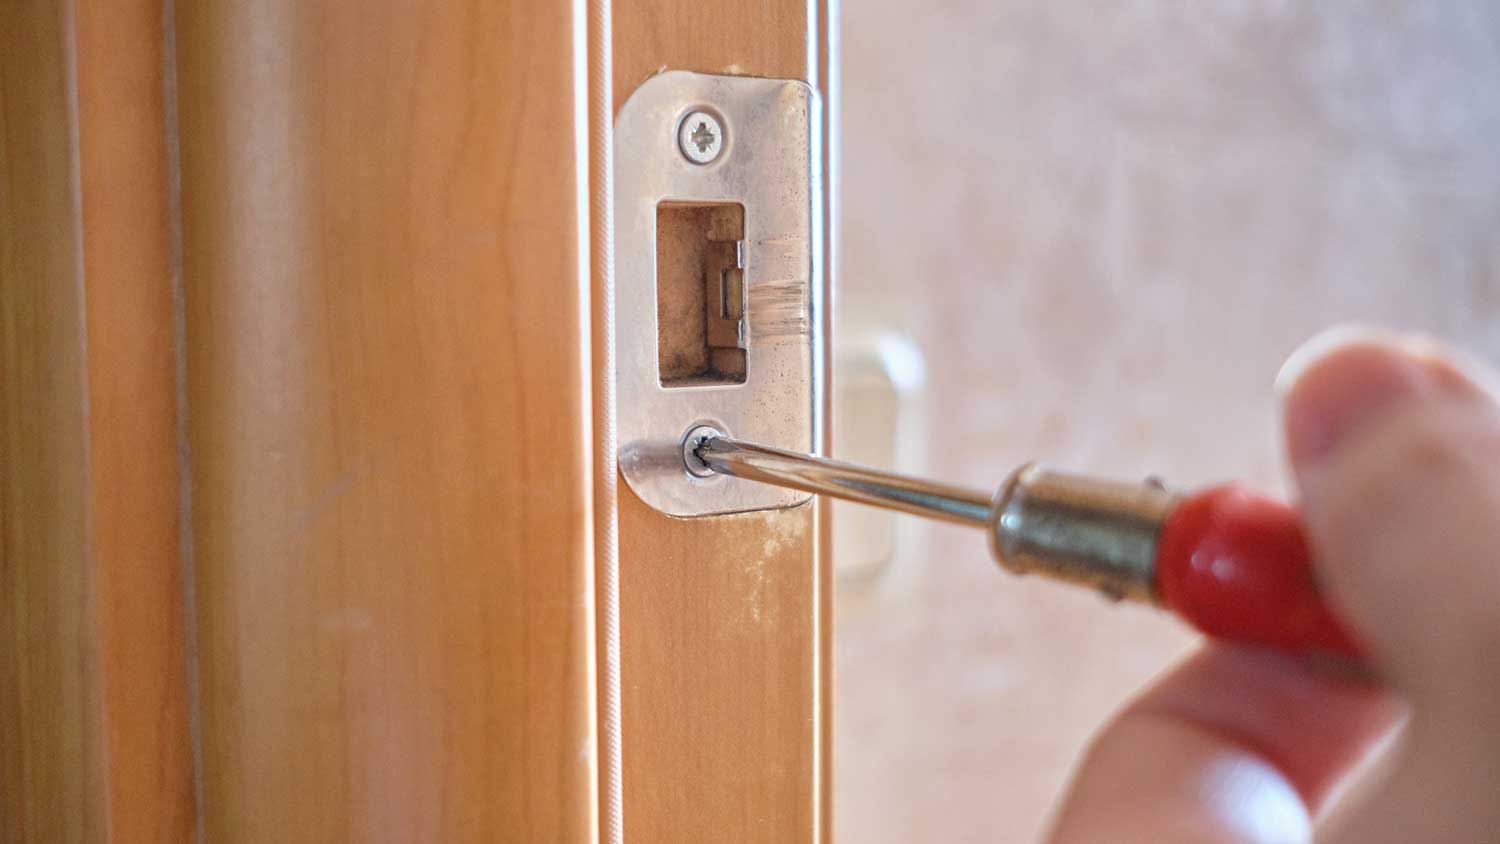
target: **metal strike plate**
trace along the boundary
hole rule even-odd
[[[620,470],[633,491],[650,506],[674,516],[699,516],[795,506],[811,498],[809,494],[724,476],[696,477],[688,471],[683,454],[683,438],[693,428],[706,424],[734,437],[806,453],[818,447],[820,338],[814,337],[821,306],[821,178],[818,99],[804,82],[669,72],[650,78],[629,97],[616,118],[614,138],[614,328],[617,443]]]

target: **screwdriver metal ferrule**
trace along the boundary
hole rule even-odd
[[[1017,468],[994,495],[968,488],[935,482],[710,434],[689,445],[691,453],[715,473],[791,488],[987,530],[993,554],[1003,567],[1020,574],[1035,573],[1096,588],[1109,598],[1155,603],[1155,557],[1160,530],[1177,499],[1158,483],[1128,484],[1058,472],[1033,463]]]
[[[1163,525],[1178,499],[1158,483],[1133,484],[1059,472],[1038,464],[1027,464],[1014,471],[997,493],[990,538],[994,555],[1007,568],[1021,574],[1035,573],[1095,588],[1111,600],[1127,600],[1157,604],[1156,565],[1158,541]]]

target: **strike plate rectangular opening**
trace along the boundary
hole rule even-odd
[[[665,388],[744,384],[747,376],[747,334],[745,327],[744,240],[744,206],[738,203],[666,202],[658,203],[656,219],[657,277],[658,378]]]

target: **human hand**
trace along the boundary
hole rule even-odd
[[[1324,596],[1367,644],[1380,684],[1333,671],[1310,660],[1213,642],[1148,688],[1099,734],[1081,764],[1049,840],[1054,844],[1259,844],[1312,841],[1313,821],[1357,769],[1404,723],[1382,781],[1372,786],[1328,840],[1366,844],[1500,841],[1500,415],[1487,372],[1421,339],[1344,334],[1320,337],[1293,356],[1281,377],[1287,450],[1306,531]]]

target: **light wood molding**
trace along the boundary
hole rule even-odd
[[[0,150],[0,480],[0,589],[6,597],[0,631],[0,839],[9,842],[187,842],[194,832],[194,804],[181,574],[177,411],[163,8],[151,0],[81,0],[72,4],[26,2],[9,5],[0,37]]]
[[[212,842],[445,841],[589,841],[593,833],[591,492],[586,281],[580,270],[581,192],[574,91],[580,66],[571,7],[548,2],[307,4],[209,0],[177,6],[184,276],[205,829]]]
[[[6,652],[0,663],[0,759],[0,828],[8,841],[84,842],[98,835],[103,825],[101,730],[98,715],[97,653],[88,598],[87,544],[88,484],[87,393],[79,210],[72,100],[71,34],[64,11],[41,1],[14,8],[0,32],[0,78],[4,112],[4,224],[1,228],[0,348],[3,352],[3,466],[3,587],[7,605],[0,618]]]
[[[84,285],[86,296],[91,507],[90,538],[104,733],[107,828],[110,842],[188,842],[196,828],[193,760],[189,734],[190,702],[185,574],[181,554],[182,490],[179,463],[178,371],[168,113],[166,99],[165,17],[160,3],[149,0],[89,0],[75,4],[75,16]]]

